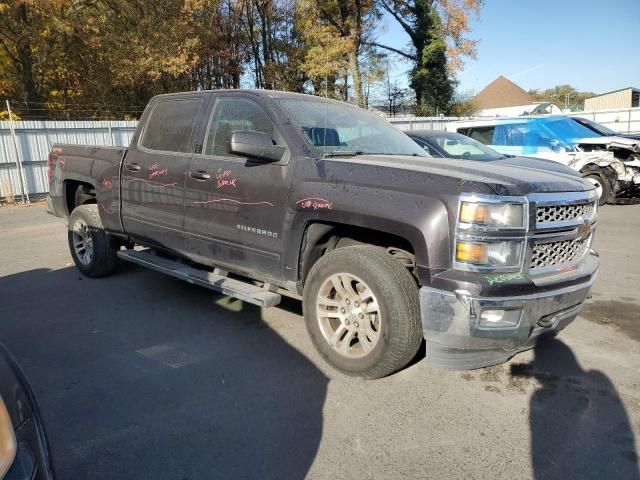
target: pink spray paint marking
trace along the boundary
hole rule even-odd
[[[216,184],[216,188],[219,189],[226,187],[230,187],[237,188],[236,181],[237,183],[237,179],[231,177],[232,173],[230,170],[225,170],[216,174],[217,183]]]
[[[266,201],[251,202],[243,201],[227,198],[222,198],[220,199],[214,199],[206,201],[194,201],[193,204],[206,204],[222,202],[230,202],[242,205],[266,205],[272,207],[275,205],[270,202]]]
[[[165,169],[161,170],[155,170],[151,172],[148,176],[149,179],[151,179],[162,176],[166,176],[168,173],[168,169]]]
[[[309,197],[311,198],[305,198],[297,201],[296,204],[300,206],[301,208],[306,209],[311,209],[315,210],[324,209],[330,210],[333,208],[333,204],[334,203],[322,198]]]
[[[164,176],[168,175],[168,169],[161,169],[159,165],[160,164],[154,163],[156,164],[151,165],[148,169],[150,172],[148,176],[149,180],[157,177]]]
[[[112,183],[109,179],[105,178],[102,182],[103,187],[107,190],[111,190],[113,188],[113,184]]]
[[[151,187],[157,188],[162,187],[176,186],[177,182],[170,183],[166,184],[157,184],[155,185],[151,183],[144,179],[139,179],[135,178],[137,179],[128,179],[129,182],[132,182],[139,181],[144,183]]]
[[[105,205],[106,202],[100,202],[99,205],[107,214],[113,214],[114,212],[115,211]]]

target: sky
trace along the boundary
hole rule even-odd
[[[501,74],[527,90],[549,88],[562,84],[569,84],[578,90],[602,93],[631,86],[640,88],[640,0],[534,0],[486,0],[478,19],[473,21],[470,37],[479,40],[476,60],[467,60],[463,70],[457,74],[459,91],[476,93]],[[380,43],[403,49],[408,43],[408,37],[391,16],[384,18],[383,33],[378,37]],[[397,61],[393,74],[406,87],[409,64]]]

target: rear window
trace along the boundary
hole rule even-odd
[[[201,103],[201,98],[160,101],[153,108],[146,125],[140,145],[151,150],[188,153],[192,134]]]
[[[467,135],[471,138],[482,143],[486,145],[490,145],[493,143],[493,139],[495,127],[493,126],[486,126],[484,127],[473,127]]]

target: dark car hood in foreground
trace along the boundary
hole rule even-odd
[[[571,169],[556,162],[519,157],[508,158],[495,161],[485,162],[448,158],[401,156],[363,155],[355,157],[331,159],[335,161],[354,163],[354,165],[363,164],[386,168],[406,170],[422,175],[459,179],[461,184],[468,185],[467,191],[473,191],[473,183],[483,183],[499,195],[525,195],[529,193],[554,192],[567,192],[586,191],[594,188],[583,180]]]
[[[0,343],[0,394],[11,419],[18,444],[17,456],[8,474],[8,478],[32,478],[36,480],[51,480],[55,477],[52,464],[39,410],[32,391],[27,380],[22,371],[13,358]]]

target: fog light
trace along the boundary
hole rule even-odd
[[[16,439],[11,420],[2,398],[0,398],[0,479],[3,478],[13,463],[17,449]]]
[[[490,309],[486,310],[483,310],[479,318],[479,326],[485,328],[502,328],[515,327],[519,324],[521,313],[521,309]]]

